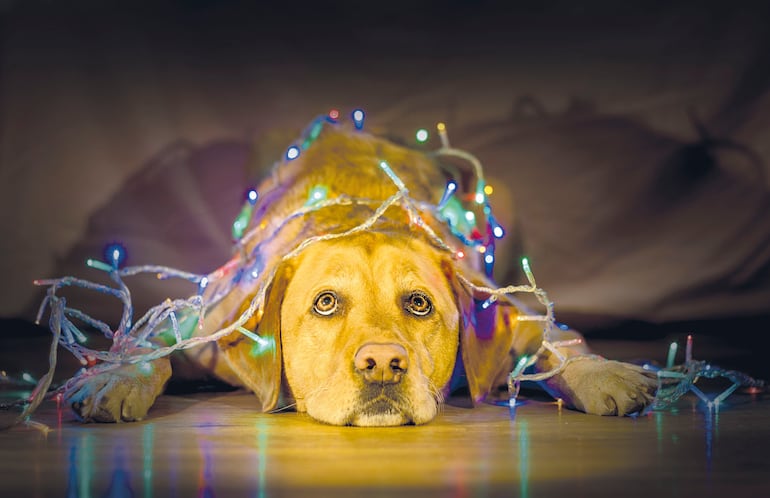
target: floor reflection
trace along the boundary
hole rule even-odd
[[[126,466],[125,450],[121,447],[115,450],[114,469],[112,472],[109,486],[107,490],[102,496],[105,498],[130,498],[135,495],[131,488],[131,478]]]
[[[142,455],[143,473],[142,471],[144,496],[146,498],[152,498],[153,490],[153,464],[154,442],[154,430],[155,426],[152,422],[144,426],[142,434]]]
[[[213,462],[211,452],[212,443],[207,438],[199,438],[199,448],[202,461],[199,469],[198,480],[198,491],[197,496],[200,498],[215,498],[215,494],[213,488]]]
[[[258,478],[257,487],[257,498],[266,498],[266,473],[268,457],[268,428],[263,419],[258,419],[255,425],[257,440],[256,442],[257,446],[256,458],[257,456],[257,474]]]
[[[648,482],[647,491],[653,495],[671,491],[696,493],[727,483],[727,477],[740,473],[753,484],[756,480],[742,462],[753,460],[756,469],[762,467],[762,445],[751,444],[767,432],[758,421],[767,415],[767,408],[760,402],[710,409],[693,397],[674,409],[634,419],[590,417],[550,404],[533,403],[521,406],[514,421],[500,407],[452,408],[433,425],[387,429],[344,428],[318,425],[297,414],[283,417],[232,413],[240,397],[223,397],[220,403],[223,414],[196,406],[192,412],[134,424],[100,425],[63,424],[61,437],[43,438],[33,431],[17,433],[29,439],[6,453],[5,467],[16,464],[14,451],[26,451],[35,460],[20,459],[14,472],[3,474],[1,485],[10,483],[7,476],[35,487],[34,496],[65,496],[69,498],[198,496],[202,498],[236,495],[264,498],[290,491],[325,496],[357,496],[357,491],[387,489],[402,497],[418,496],[418,490],[431,490],[431,494],[458,498],[504,494],[526,498],[566,487],[581,495],[597,489],[618,491],[642,475],[666,476]],[[638,495],[645,487],[641,486],[630,495]]]
[[[520,479],[519,494],[520,498],[529,498],[529,465],[530,461],[529,436],[528,424],[526,420],[520,420],[518,423],[518,432],[519,436],[518,440],[519,452],[519,469]]]

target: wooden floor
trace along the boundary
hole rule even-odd
[[[675,409],[636,418],[597,417],[559,409],[555,403],[529,400],[519,407],[513,421],[506,408],[490,405],[474,408],[447,406],[436,420],[426,426],[370,429],[324,426],[296,413],[256,414],[250,393],[226,393],[162,396],[145,422],[111,425],[78,425],[67,410],[58,410],[54,402],[45,402],[33,419],[52,428],[48,434],[24,425],[0,433],[0,497],[185,496],[368,496],[518,496],[709,497],[770,496],[770,402],[747,394],[734,394],[719,413],[710,413],[693,398],[682,399]]]

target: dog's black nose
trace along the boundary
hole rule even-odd
[[[407,370],[408,366],[408,354],[404,347],[396,343],[378,344],[364,344],[357,352],[354,357],[354,364],[357,371],[362,374],[366,382],[374,384],[394,384],[400,382],[403,375]]]

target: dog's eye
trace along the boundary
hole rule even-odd
[[[431,313],[433,308],[432,304],[428,296],[421,292],[414,292],[408,296],[405,303],[405,309],[410,313],[416,316],[425,316]]]
[[[328,316],[337,311],[338,305],[338,299],[335,293],[331,291],[324,291],[317,296],[314,302],[313,311],[318,314],[324,316]]]

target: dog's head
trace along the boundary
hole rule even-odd
[[[381,426],[425,423],[433,419],[454,372],[460,347],[471,394],[477,401],[487,394],[498,376],[507,366],[511,340],[510,329],[498,319],[493,306],[490,317],[478,316],[479,302],[455,276],[455,263],[447,253],[408,232],[390,233],[366,232],[350,237],[312,244],[298,256],[281,265],[267,294],[265,308],[258,330],[261,336],[275,344],[266,355],[253,355],[254,348],[244,343],[227,351],[231,361],[240,364],[239,375],[249,377],[265,411],[275,407],[282,378],[298,409],[323,422],[338,425]],[[483,321],[485,330],[477,331]]]
[[[449,382],[458,349],[459,314],[452,290],[435,251],[419,240],[376,233],[369,233],[338,241],[320,243],[307,249],[297,260],[285,292],[281,308],[281,338],[286,379],[299,408],[318,420],[339,425],[394,425],[426,422],[435,417],[440,390]]]

